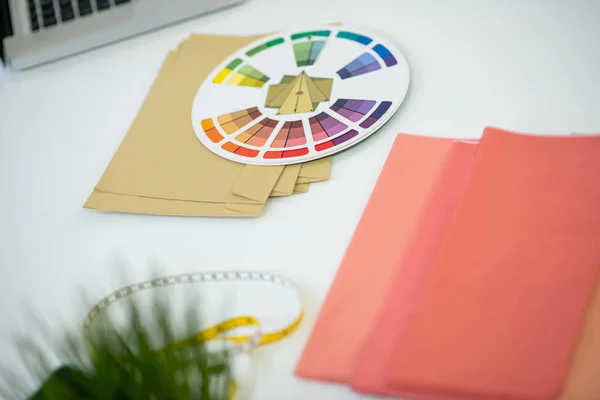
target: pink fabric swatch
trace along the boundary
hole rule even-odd
[[[482,400],[555,400],[561,392],[581,329],[586,309],[596,285],[600,264],[600,136],[560,137],[523,135],[487,128],[481,140],[464,195],[449,226],[433,269],[422,292],[409,325],[397,339],[392,360],[386,374],[387,381],[395,390],[412,393],[415,398]]]
[[[456,142],[452,146],[441,176],[430,195],[408,247],[398,266],[391,288],[386,296],[384,304],[366,342],[355,361],[351,382],[353,389],[362,392],[374,394],[394,396],[411,395],[388,387],[384,374],[390,362],[396,338],[410,323],[411,314],[426,281],[428,275],[433,267],[447,228],[465,189],[470,169],[476,153],[477,143]]]
[[[340,382],[349,382],[357,351],[365,341],[380,310],[398,265],[399,259],[409,241],[413,229],[451,148],[453,140],[406,135],[398,135],[340,266],[296,369],[297,375],[307,378]]]

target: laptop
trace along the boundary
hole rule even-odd
[[[189,18],[239,3],[244,0],[0,0],[0,40],[0,51],[3,61],[13,69],[24,69],[71,55]]]

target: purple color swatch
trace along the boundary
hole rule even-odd
[[[340,136],[336,138],[332,139],[332,141],[334,145],[338,145],[349,140],[354,137],[358,135],[358,132],[355,130],[349,130],[349,131]]]
[[[360,124],[360,127],[365,128],[369,128],[379,120],[390,108],[392,103],[388,101],[383,101],[373,112],[369,117]]]
[[[341,132],[347,128],[347,125],[346,125],[327,114],[323,112],[315,117],[329,137],[333,136]]]
[[[343,116],[353,122],[358,122],[373,108],[377,101],[368,100],[346,99],[338,99],[331,107],[332,110]]]

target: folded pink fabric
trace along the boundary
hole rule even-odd
[[[366,339],[381,308],[398,265],[399,259],[408,243],[415,224],[449,153],[453,140],[406,135],[398,135],[351,241],[296,369],[298,375],[306,378],[342,382],[349,382],[357,351]]]
[[[456,142],[453,143],[439,179],[431,193],[410,241],[396,271],[391,288],[385,298],[384,304],[370,333],[368,339],[355,359],[351,382],[352,387],[357,391],[382,395],[405,396],[411,394],[389,388],[384,375],[390,362],[396,338],[410,323],[411,315],[428,276],[433,266],[448,225],[456,209],[464,191],[469,173],[477,148],[477,143]]]
[[[490,128],[485,131],[479,146],[464,195],[449,226],[437,259],[418,300],[410,324],[397,338],[392,360],[386,374],[387,381],[394,390],[411,393],[417,398],[484,400],[555,400],[560,394],[581,329],[584,315],[597,281],[600,262],[600,136],[561,137],[521,135]]]

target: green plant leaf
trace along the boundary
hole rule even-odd
[[[106,318],[94,328],[92,334],[86,337],[66,331],[52,343],[36,342],[29,338],[20,338],[16,343],[21,352],[25,368],[40,387],[32,396],[25,384],[29,379],[11,376],[8,369],[0,375],[5,384],[0,384],[0,391],[7,399],[26,400],[57,400],[227,400],[232,382],[229,353],[225,351],[209,351],[204,343],[197,343],[184,349],[157,351],[181,337],[191,337],[199,325],[198,318],[197,302],[190,302],[185,309],[185,326],[173,326],[168,303],[155,296],[150,311],[141,309],[140,305],[132,301],[127,306],[127,325],[123,327]],[[63,366],[54,371],[50,370],[53,359],[59,359]]]

